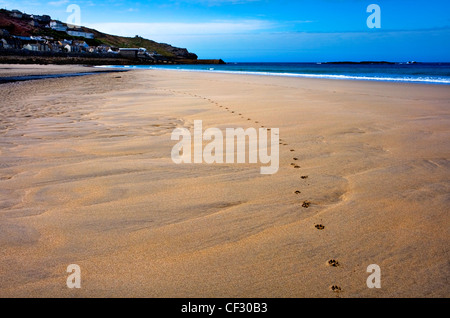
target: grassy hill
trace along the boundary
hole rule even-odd
[[[83,27],[82,29],[86,32],[89,32],[94,34],[95,39],[104,44],[115,47],[126,48],[145,48],[149,51],[154,51],[166,57],[171,58],[178,58],[197,59],[197,55],[190,53],[187,49],[174,47],[168,44],[155,42],[156,41],[149,40],[139,36],[131,37],[124,37],[111,35],[100,32],[96,30]]]

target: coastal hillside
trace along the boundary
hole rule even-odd
[[[132,38],[128,37],[124,37],[111,35],[103,33],[93,29],[86,28],[82,28],[85,32],[89,32],[93,33],[96,39],[102,44],[103,44],[115,47],[131,48],[136,47],[141,48],[145,48],[149,51],[156,52],[161,55],[167,57],[175,58],[198,59],[197,55],[193,53],[190,53],[187,49],[183,48],[178,48],[168,44],[160,43],[137,36]]]
[[[94,29],[81,26],[77,27],[70,26],[47,15],[32,15],[15,10],[0,9],[0,57],[9,56],[5,62],[11,62],[11,56],[18,56],[17,60],[24,60],[24,56],[37,56],[39,60],[47,58],[58,59],[58,65],[65,56],[79,59],[108,58],[114,59],[115,63],[128,64],[130,59],[134,60],[133,64],[155,64],[164,63],[177,64],[181,63],[190,64],[211,64],[223,63],[223,60],[199,60],[197,55],[190,52],[185,48],[180,48],[164,43],[159,43],[139,36],[131,37],[125,37],[107,34]],[[130,51],[125,49],[140,49],[137,51]],[[128,59],[128,61],[116,61],[119,59]],[[32,62],[37,62],[36,58],[32,58]]]

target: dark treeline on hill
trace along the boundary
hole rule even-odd
[[[15,10],[10,11],[0,8],[0,63],[10,63],[71,64],[75,63],[92,64],[98,64],[100,58],[102,64],[117,64],[121,65],[132,64],[223,64],[223,60],[199,60],[196,54],[190,52],[184,48],[178,48],[168,44],[155,42],[139,36],[131,37],[124,37],[106,34],[93,29],[80,26],[71,26],[57,20],[53,20],[49,15],[31,15]]]

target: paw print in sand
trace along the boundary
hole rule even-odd
[[[333,259],[329,260],[327,263],[329,266],[336,267],[340,266],[339,262],[337,260]]]
[[[340,292],[342,291],[341,287],[337,286],[338,285],[334,285],[330,287],[331,291],[336,292]]]

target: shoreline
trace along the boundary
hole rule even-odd
[[[98,77],[74,77],[0,85],[1,106],[4,117],[0,118],[0,199],[2,210],[0,221],[0,281],[0,294],[4,297],[73,297],[74,292],[65,286],[68,264],[78,264],[82,270],[82,289],[75,291],[78,297],[304,298],[448,297],[448,202],[450,166],[449,91],[445,86],[376,82],[239,75],[136,70],[123,73],[119,79],[110,72]],[[173,164],[171,132],[177,127],[192,130],[194,121],[202,119],[205,128],[260,127],[280,128],[280,170],[273,176],[262,176],[259,172],[260,165],[242,164]],[[382,272],[382,289],[370,289],[366,287],[367,266],[378,264]]]
[[[297,78],[316,79],[337,80],[360,81],[392,83],[418,84],[441,85],[450,85],[450,82],[443,80],[426,80],[414,79],[396,78],[394,77],[390,78],[355,76],[345,75],[323,74],[319,75],[311,74],[285,73],[267,72],[237,71],[215,70],[178,69],[161,67],[149,65],[148,70],[173,70],[183,72],[191,72],[212,73],[225,74],[244,75],[267,76],[280,77]],[[120,69],[124,68],[129,69],[135,69],[146,70],[146,68],[140,68],[139,66],[131,65],[124,66],[114,65],[97,65],[96,68],[115,68]]]
[[[371,77],[362,77],[341,75],[323,74],[319,75],[309,74],[281,73],[254,72],[240,71],[210,70],[180,69],[164,68],[158,67],[163,65],[145,65],[150,68],[141,68],[135,65],[80,65],[82,64],[67,65],[49,64],[51,65],[31,64],[0,64],[0,80],[4,80],[6,84],[9,77],[16,77],[13,75],[9,75],[6,69],[12,70],[13,74],[18,72],[23,76],[34,76],[36,69],[40,70],[39,75],[43,76],[57,74],[66,74],[71,73],[66,69],[72,68],[78,72],[82,73],[87,72],[98,73],[105,72],[117,72],[135,70],[148,70],[167,71],[190,72],[194,72],[216,74],[220,74],[241,75],[271,77],[323,80],[358,82],[381,83],[391,83],[410,85],[410,84],[419,85],[436,85],[441,86],[450,85],[450,83],[439,81],[407,79],[409,80],[392,78],[390,79]],[[32,70],[29,75],[25,70],[27,69]],[[54,71],[55,68],[60,68],[60,71]],[[217,64],[206,64],[213,66]],[[14,81],[23,81],[21,80],[11,80]],[[24,73],[19,71],[24,70]]]

